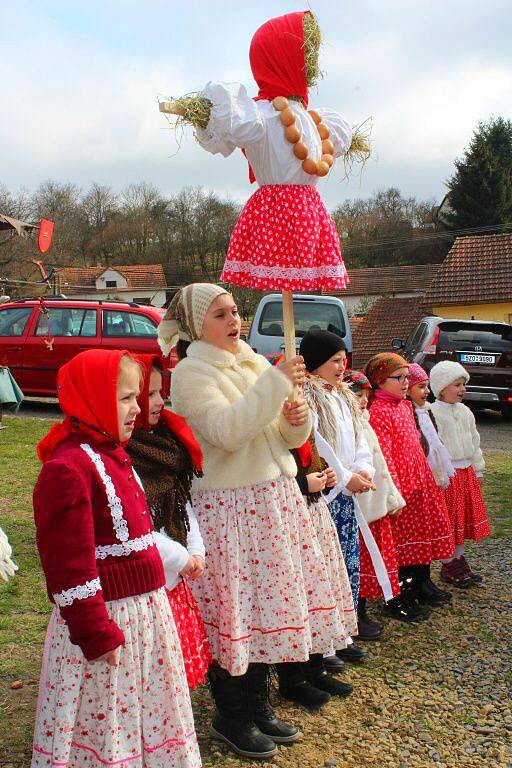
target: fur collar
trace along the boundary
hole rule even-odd
[[[235,354],[200,340],[191,343],[187,350],[187,358],[198,359],[220,368],[232,368],[241,363],[245,362],[256,363],[260,356],[252,350],[252,348],[241,339],[238,344],[238,349]]]

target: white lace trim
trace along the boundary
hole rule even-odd
[[[320,265],[313,267],[292,267],[272,266],[261,264],[254,264],[248,261],[243,261],[233,260],[228,258],[224,266],[223,272],[227,273],[231,272],[235,273],[239,273],[243,272],[255,277],[265,278],[307,279],[312,280],[324,278],[341,278],[348,282],[347,277],[347,271],[343,263],[332,265]]]
[[[153,532],[151,532],[139,537],[122,543],[118,543],[107,545],[101,545],[95,548],[95,554],[97,559],[104,559],[110,556],[116,556],[118,557],[131,555],[130,554],[135,551],[142,551],[147,549],[151,546],[155,545],[155,541]]]
[[[121,501],[117,494],[113,483],[106,471],[104,463],[100,455],[92,449],[90,445],[84,443],[79,446],[89,457],[94,464],[104,485],[111,514],[114,529],[116,536],[120,541],[125,542],[129,539],[129,532],[127,523],[123,516],[123,509]]]
[[[59,607],[63,607],[71,605],[76,600],[82,600],[95,595],[95,594],[102,589],[99,577],[81,584],[53,595],[55,602]]]

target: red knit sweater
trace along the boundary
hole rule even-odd
[[[57,604],[69,629],[71,642],[80,646],[87,659],[94,659],[124,643],[124,634],[107,614],[105,602],[151,592],[163,586],[165,581],[161,558],[154,543],[153,528],[144,493],[133,471],[130,460],[122,447],[109,443],[95,443],[80,433],[69,436],[56,450],[51,459],[44,464],[34,491],[34,507],[37,543],[50,599]]]

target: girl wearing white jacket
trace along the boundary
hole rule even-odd
[[[375,469],[374,481],[375,489],[359,495],[358,502],[373,535],[383,559],[391,586],[393,597],[400,594],[397,557],[389,515],[398,514],[405,505],[405,501],[399,492],[390,474],[376,435],[369,422],[368,394],[371,390],[370,382],[362,372],[351,370],[343,378],[357,398],[363,415],[363,430],[372,458],[372,462]],[[367,600],[381,597],[383,593],[376,574],[370,555],[362,537],[360,535],[360,593],[358,611],[359,634],[367,639],[377,639],[382,635],[383,625],[370,618],[367,612]],[[405,614],[399,618],[405,619]]]
[[[430,385],[436,400],[431,406],[442,441],[448,450],[456,473],[444,495],[450,516],[455,543],[455,557],[442,563],[441,578],[456,587],[465,588],[482,581],[482,577],[472,571],[464,555],[464,540],[469,539],[478,541],[490,535],[490,527],[481,488],[485,464],[480,445],[480,438],[473,413],[462,401],[466,392],[466,385],[470,378],[465,368],[459,362],[443,361],[434,366],[430,372]]]
[[[211,733],[245,757],[267,757],[276,753],[275,743],[297,741],[298,730],[277,720],[265,695],[267,664],[306,661],[311,652],[321,653],[344,637],[343,623],[331,592],[323,558],[307,509],[295,481],[296,465],[290,450],[304,444],[311,430],[311,417],[305,401],[285,402],[295,386],[302,384],[305,368],[299,356],[276,368],[240,340],[240,320],[234,298],[218,285],[193,284],[178,291],[159,329],[160,344],[165,352],[179,341],[178,354],[182,358],[173,372],[171,395],[173,409],[187,419],[201,446],[204,456],[203,477],[195,480],[191,497],[209,558],[203,577],[192,584],[210,640],[214,661],[209,676],[216,709]]]

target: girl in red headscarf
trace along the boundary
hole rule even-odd
[[[190,492],[193,475],[202,476],[202,451],[185,419],[163,408],[161,359],[158,355],[136,355],[144,370],[144,384],[138,400],[140,410],[127,451],[142,482],[155,527],[156,543],[163,560],[166,579],[166,588],[181,643],[188,683],[191,690],[205,682],[208,667],[212,660],[207,634],[188,582],[201,576],[205,563],[205,549],[196,518],[190,505]]]
[[[335,227],[316,189],[319,177],[327,174],[335,159],[346,155],[351,146],[352,128],[337,112],[323,108],[308,112],[308,90],[318,78],[318,50],[320,43],[320,31],[316,19],[310,11],[300,11],[269,20],[257,30],[252,39],[249,56],[252,73],[259,88],[257,99],[250,98],[244,86],[234,83],[209,82],[197,98],[184,97],[161,106],[164,111],[171,111],[196,127],[196,139],[205,150],[228,157],[237,147],[242,148],[250,164],[250,179],[258,182],[259,188],[246,204],[233,231],[221,280],[259,290],[336,290],[344,288],[348,280]]]
[[[384,613],[402,621],[425,619],[429,613],[427,608],[421,608],[417,601],[434,605],[448,601],[451,596],[429,580],[428,570],[420,567],[451,556],[454,546],[448,514],[441,490],[437,486],[420,441],[412,404],[406,399],[409,382],[409,363],[399,355],[392,353],[380,353],[371,358],[365,366],[364,372],[373,388],[373,400],[370,410],[370,423],[376,433],[392,479],[406,503],[400,514],[391,518],[394,540],[396,545],[401,593],[384,606]],[[425,589],[417,590],[419,577],[424,583]]]
[[[32,768],[54,765],[94,768],[124,764],[139,768],[198,768],[200,761],[181,649],[164,587],[165,579],[145,495],[123,447],[131,436],[140,409],[137,403],[142,377],[141,366],[124,351],[91,350],[78,355],[58,371],[59,402],[66,417],[38,444],[38,455],[43,464],[34,493],[36,538],[50,599],[55,604],[46,639],[36,717]]]

